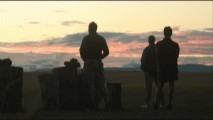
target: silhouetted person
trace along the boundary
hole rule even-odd
[[[142,54],[141,61],[141,69],[144,71],[145,81],[146,96],[144,104],[143,103],[142,108],[147,108],[149,106],[152,92],[152,84],[154,80],[156,86],[158,86],[159,82],[158,84],[157,75],[157,68],[156,51],[155,40],[155,36],[151,35],[150,35],[148,39],[149,44],[144,50]]]
[[[89,34],[90,35],[85,36],[81,44],[80,51],[81,58],[83,59],[84,63],[84,67],[83,67],[85,74],[85,76],[90,88],[89,87],[90,100],[92,103],[92,107],[95,107],[93,108],[98,109],[98,106],[103,96],[103,98],[105,102],[105,107],[108,101],[108,95],[106,86],[105,82],[103,64],[102,59],[103,59],[109,55],[109,50],[105,39],[96,32],[97,30],[97,25],[95,22],[91,22],[89,25],[89,30],[88,28]]]
[[[156,103],[154,107],[156,109],[158,109],[158,105],[160,105],[160,106],[164,104],[164,98],[163,91],[164,83],[168,82],[169,84],[169,99],[167,107],[168,109],[172,109],[173,108],[172,104],[174,89],[174,81],[178,79],[178,65],[179,49],[180,49],[178,43],[174,42],[171,38],[172,34],[172,30],[170,26],[164,28],[164,39],[158,42],[157,42],[156,46],[157,58],[158,69],[159,85],[156,96]]]

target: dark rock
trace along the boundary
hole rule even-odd
[[[0,66],[0,111],[5,112],[14,112],[21,111],[22,109],[22,99],[23,81],[23,68],[11,66]]]
[[[109,101],[107,107],[111,109],[120,109],[121,107],[121,83],[107,83],[108,93],[109,97]]]
[[[61,110],[76,110],[81,108],[81,102],[80,100],[81,90],[80,86],[81,82],[81,75],[80,77],[77,73],[77,69],[74,67],[61,67],[53,69],[53,75],[55,80],[59,81],[59,99],[60,103],[59,108]]]

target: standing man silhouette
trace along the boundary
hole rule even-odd
[[[108,101],[108,95],[105,81],[104,74],[103,64],[102,60],[109,55],[109,50],[105,39],[96,32],[97,30],[97,25],[95,22],[91,22],[89,25],[88,31],[89,33],[88,35],[84,37],[80,47],[80,53],[81,57],[84,62],[84,66],[83,68],[85,73],[86,81],[88,82],[89,86],[89,101],[91,102],[91,106],[90,107],[97,109],[98,109],[98,106],[102,99],[103,97],[105,104],[105,108]]]
[[[172,30],[171,27],[168,26],[164,28],[164,39],[158,42],[157,42],[156,46],[157,58],[158,69],[159,85],[156,96],[156,103],[154,106],[155,109],[158,109],[158,105],[160,105],[160,106],[164,104],[164,100],[163,89],[164,83],[168,82],[169,84],[169,99],[167,107],[167,109],[171,109],[173,108],[172,103],[174,91],[174,81],[178,79],[178,63],[179,51],[180,49],[178,43],[174,42],[171,38],[172,34]]]

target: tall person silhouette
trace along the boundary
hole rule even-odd
[[[180,49],[178,43],[174,42],[171,38],[172,34],[172,30],[171,27],[168,26],[164,28],[164,39],[158,42],[157,41],[156,47],[157,57],[158,73],[159,85],[156,96],[156,102],[154,106],[155,109],[158,109],[158,107],[163,105],[164,103],[164,96],[163,91],[164,83],[168,82],[169,84],[169,99],[167,107],[167,109],[172,109],[173,107],[172,103],[174,91],[174,81],[177,80],[178,80],[178,63],[179,51]]]
[[[97,25],[95,22],[91,22],[89,25],[89,29],[88,30],[89,34],[83,38],[83,40],[80,47],[80,53],[81,57],[84,62],[84,67],[83,67],[85,74],[86,81],[88,82],[89,86],[89,101],[91,102],[91,106],[90,107],[97,109],[99,104],[103,97],[105,103],[105,107],[108,102],[108,95],[105,81],[104,74],[103,64],[102,60],[108,56],[109,55],[109,51],[108,46],[105,39],[97,33]]]

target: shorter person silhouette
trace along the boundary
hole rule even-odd
[[[156,51],[155,40],[155,36],[151,35],[148,38],[148,42],[149,44],[144,50],[142,54],[141,61],[141,68],[144,72],[145,80],[145,84],[146,96],[144,104],[143,103],[142,108],[146,108],[149,107],[150,103],[151,96],[152,92],[152,84],[154,80],[155,85],[158,87],[159,82],[158,84],[157,73],[157,68]]]

